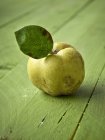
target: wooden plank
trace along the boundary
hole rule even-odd
[[[86,111],[85,110],[83,118],[81,122],[82,123],[80,123],[76,134],[74,138],[74,140],[82,140],[86,139],[91,140],[95,139],[96,140],[100,140],[98,139],[103,140],[105,137],[105,67],[104,65],[104,70],[103,70],[101,75],[97,82],[98,82],[98,83],[92,96],[89,103],[88,104]]]
[[[10,0],[6,1],[8,0],[4,0],[0,2],[0,19],[1,17],[0,23],[0,27],[2,27],[6,25],[6,24],[11,22],[20,17],[26,14],[31,13],[29,12],[33,10],[33,9],[37,10],[40,6],[49,1],[45,0],[41,1],[36,0],[32,1],[34,0],[25,1],[27,0]]]
[[[104,9],[104,1],[100,1],[96,0],[92,5],[88,7],[81,13],[77,16],[81,17],[79,21],[77,17],[77,23],[84,25],[82,29],[83,29],[83,35],[81,31],[79,36],[78,34],[78,40],[74,37],[72,42],[76,45],[76,48],[80,50],[84,58],[86,67],[86,75],[84,83],[78,91],[76,95],[71,97],[52,97],[42,93],[42,91],[40,91],[34,87],[32,85],[27,78],[26,69],[26,64],[27,60],[26,59],[12,70],[9,74],[0,81],[0,98],[1,114],[0,114],[2,122],[0,120],[0,132],[1,136],[5,136],[11,139],[21,139],[25,140],[34,139],[39,139],[37,140],[43,139],[66,140],[72,137],[73,133],[74,133],[82,114],[85,107],[88,102],[89,98],[97,80],[101,72],[103,66],[105,62],[104,57],[104,47],[105,33],[104,31],[105,27],[104,22],[105,24]],[[58,39],[63,36],[68,43],[70,38],[66,36],[67,31],[71,29],[75,31],[75,35],[80,29],[79,25],[74,27],[77,29],[71,28],[71,23],[72,25],[75,20],[74,25],[76,21],[75,19],[71,22],[56,34]],[[85,21],[85,17],[89,15],[91,16],[91,12],[95,14],[97,11],[96,6],[98,6],[98,13],[97,17],[92,22],[90,26],[90,22],[88,28]],[[85,24],[87,29],[84,33]],[[71,36],[71,32],[69,32],[68,35]],[[63,30],[64,31],[65,37],[63,34]]]
[[[0,65],[1,69],[0,72],[0,76],[2,79],[4,75],[8,73],[14,66],[24,59],[24,55],[20,52],[16,43],[14,32],[15,31],[20,28],[26,25],[35,24],[40,25],[45,27],[52,33],[54,33],[59,28],[69,19],[79,11],[91,1],[85,0],[86,1],[81,0],[78,0],[78,3],[76,0],[72,2],[73,1],[66,0],[68,1],[62,1],[54,0],[56,1],[52,2],[50,1],[49,3],[38,9],[33,10],[31,13],[26,16],[25,16],[1,29],[0,30],[0,55],[2,59],[0,59]],[[47,10],[45,9],[49,9],[49,13]],[[66,6],[66,10],[65,8]],[[58,6],[59,5],[61,6]]]

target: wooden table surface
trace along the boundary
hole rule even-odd
[[[4,0],[0,2],[0,140],[105,140],[105,0],[36,0]],[[51,33],[53,37],[55,42],[59,42],[59,41],[68,43],[72,45],[79,50],[83,57],[85,62],[85,78],[83,83],[77,92],[74,96],[52,97],[44,93],[32,85],[28,78],[26,69],[28,57],[21,53],[17,44],[15,37],[14,32],[19,29],[27,25],[39,25],[44,27]]]

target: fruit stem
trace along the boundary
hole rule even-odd
[[[56,54],[60,51],[56,50],[52,50],[50,53],[50,54],[54,55],[52,54]]]

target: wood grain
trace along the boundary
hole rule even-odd
[[[34,0],[25,1],[27,0],[10,0],[6,1],[8,0],[4,0],[0,2],[0,17],[2,20],[0,22],[0,28],[5,26],[9,23],[11,23],[15,20],[20,18],[28,14],[34,9],[37,11],[37,9],[43,5],[43,4],[48,3],[48,0],[39,1],[37,0],[32,1]]]
[[[104,139],[104,126],[102,126],[102,122],[104,125],[104,83],[105,77],[104,79],[105,72],[102,73],[105,63],[105,29],[105,18],[104,14],[105,8],[105,1],[101,0],[102,1],[96,0],[86,7],[79,13],[71,19],[64,25],[59,29],[60,24],[57,31],[54,35],[54,40],[61,40],[70,43],[76,47],[80,51],[83,56],[85,63],[86,74],[84,82],[78,91],[76,95],[72,96],[54,97],[49,96],[36,88],[31,83],[28,79],[26,68],[27,58],[23,58],[22,62],[19,61],[20,63],[12,69],[4,76],[0,82],[0,134],[2,138],[7,138],[13,140],[43,140],[41,139],[50,140],[61,140],[74,139],[79,140],[88,138],[92,139],[96,139],[100,138]],[[50,16],[46,17],[45,27],[48,27],[53,33],[54,31],[53,26],[49,25],[48,20]],[[12,29],[16,27],[15,23],[8,26]],[[9,35],[6,37],[9,41],[11,47],[11,37],[9,37]],[[101,96],[99,102],[98,100],[99,96],[98,92],[101,92]],[[95,135],[93,133],[88,134],[90,127],[92,131]],[[3,42],[8,48],[8,45],[4,40]],[[103,88],[101,86],[97,86],[103,83]],[[95,129],[98,124],[99,129]],[[94,89],[95,91],[97,94],[93,94]],[[100,119],[100,113],[103,116]],[[100,134],[99,132],[100,128],[102,130]],[[83,115],[85,111],[87,115]],[[15,50],[13,55],[16,55]],[[97,123],[99,120],[101,124]],[[90,126],[92,123],[94,127]],[[41,24],[41,20],[39,19],[39,20]],[[87,132],[84,130],[86,128]],[[98,81],[100,84],[97,84]],[[67,17],[65,21],[68,19]],[[21,21],[21,23],[25,23]],[[102,100],[102,104],[100,103]],[[97,96],[97,103],[96,101]]]
[[[89,140],[91,140],[96,139],[94,140],[104,139],[105,135],[105,107],[104,108],[105,104],[105,64],[104,66],[100,77],[97,81],[97,85],[92,95],[86,110],[84,113],[83,119],[82,120],[78,127],[77,133],[76,134],[74,138],[74,140],[84,140],[85,138]]]
[[[53,2],[50,1],[50,2],[37,9],[34,10],[29,14],[15,21],[1,29],[0,30],[0,55],[2,59],[0,59],[0,68],[1,66],[0,73],[0,77],[3,78],[5,74],[6,74],[15,66],[21,61],[26,58],[19,50],[14,34],[15,31],[23,27],[23,26],[36,24],[44,27],[50,31],[52,33],[53,33],[58,30],[58,28],[62,27],[66,21],[76,13],[82,7],[88,3],[88,0],[82,1],[84,0],[74,1],[74,2],[67,0],[66,2],[64,1],[61,3],[60,1],[56,0]],[[11,69],[8,69],[8,67],[11,67]],[[60,6],[57,5],[61,4],[60,5]],[[48,10],[48,11],[46,10],[47,8]],[[65,8],[66,6],[66,10]],[[7,56],[9,57],[6,57]]]

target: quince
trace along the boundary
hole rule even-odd
[[[29,57],[27,68],[28,74],[30,79],[35,86],[47,93],[53,96],[64,95],[69,95],[75,93],[80,86],[84,78],[85,74],[84,63],[83,59],[81,55],[75,48],[68,44],[60,42],[54,44],[52,53],[48,54],[46,57],[39,59],[35,59],[31,57]]]

